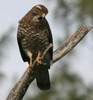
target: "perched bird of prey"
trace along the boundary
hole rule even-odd
[[[31,66],[32,64],[35,59],[39,60],[40,55],[42,55],[42,54],[50,43],[53,43],[51,31],[48,23],[45,17],[46,16],[48,12],[47,8],[43,5],[40,4],[35,6],[19,21],[18,31],[17,34],[17,38],[20,52],[23,60],[25,62],[27,61]],[[36,68],[35,73],[35,77],[37,82],[37,86],[42,90],[48,90],[50,87],[50,82],[48,68],[49,70],[52,61],[53,51],[53,47],[51,47],[42,61],[42,64]]]

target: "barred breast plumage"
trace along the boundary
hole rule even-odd
[[[42,23],[38,23],[37,26],[36,24],[34,28],[29,25],[28,24],[28,28],[27,26],[24,26],[20,25],[19,28],[18,32],[19,30],[18,34],[19,33],[24,36],[23,37],[21,40],[22,42],[22,49],[23,47],[25,52],[27,55],[27,50],[28,50],[33,53],[33,58],[36,58],[38,51],[41,51],[42,54],[46,48],[49,44],[48,35],[47,36],[48,31],[46,27],[47,26],[43,26],[45,25],[41,22]],[[43,21],[46,19],[42,20]]]

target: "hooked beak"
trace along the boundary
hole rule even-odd
[[[44,14],[43,12],[41,16],[44,18],[46,16],[45,12]]]

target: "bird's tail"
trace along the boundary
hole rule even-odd
[[[37,85],[41,90],[48,90],[50,87],[50,82],[48,68],[50,68],[46,65],[41,65],[37,67],[36,70],[35,74]]]

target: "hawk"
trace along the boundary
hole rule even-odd
[[[19,24],[17,34],[17,39],[19,47],[19,48],[22,58],[24,62],[28,62],[31,66],[32,64],[35,59],[39,60],[40,55],[42,55],[42,53],[46,50],[47,46],[51,43],[53,43],[53,41],[51,31],[48,23],[45,17],[47,15],[48,11],[48,9],[43,5],[40,4],[35,6],[19,21]],[[53,47],[51,47],[42,61],[42,64],[36,68],[35,72],[35,76],[37,84],[38,87],[42,90],[48,90],[50,87],[50,82],[48,68],[49,70],[52,61],[53,53]]]

